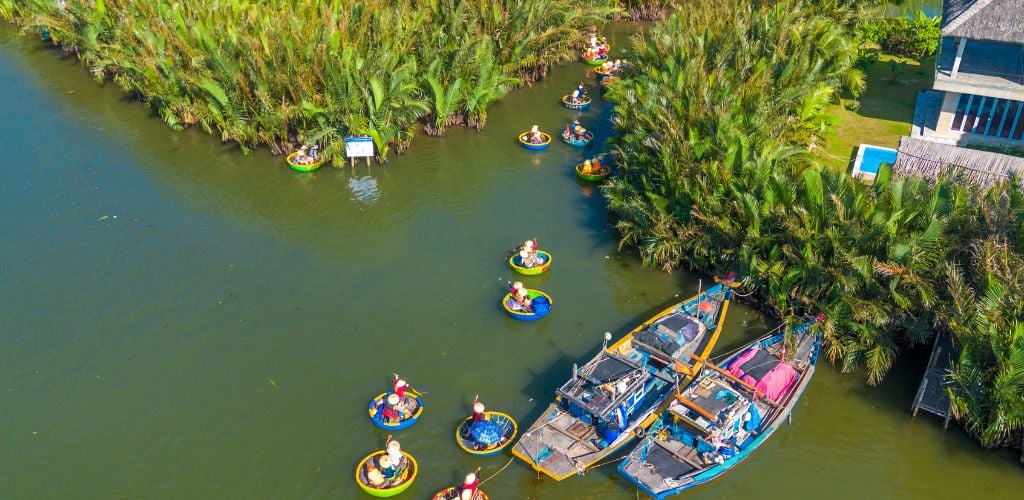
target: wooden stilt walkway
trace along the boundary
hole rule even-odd
[[[923,378],[912,406],[912,415],[916,417],[920,409],[944,418],[944,428],[948,427],[951,416],[951,404],[948,392],[948,375],[954,358],[957,353],[948,334],[942,333],[936,335],[931,355]]]

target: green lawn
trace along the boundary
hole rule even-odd
[[[867,89],[858,100],[861,107],[853,111],[837,104],[832,109],[838,120],[825,145],[826,163],[837,168],[849,168],[854,148],[862,142],[885,147],[896,147],[900,136],[909,134],[914,110],[917,92],[932,86],[934,57],[917,60],[884,54],[867,68]],[[848,105],[854,101],[844,99],[844,104]]]

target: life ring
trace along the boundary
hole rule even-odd
[[[645,436],[646,429],[642,427],[638,426],[634,431],[634,434],[636,438],[641,439]]]

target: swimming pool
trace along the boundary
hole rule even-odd
[[[852,175],[867,180],[873,180],[880,168],[881,164],[886,163],[893,164],[896,160],[898,151],[894,149],[865,144],[860,144],[858,148],[858,153],[853,168]]]

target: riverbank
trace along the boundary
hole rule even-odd
[[[306,2],[286,0],[267,2],[233,2],[222,6],[201,1],[161,2],[34,2],[0,9],[0,14],[18,22],[28,32],[38,31],[67,54],[76,56],[97,81],[110,80],[154,110],[173,130],[195,127],[241,147],[243,152],[264,145],[274,154],[288,153],[302,143],[316,143],[327,160],[344,160],[344,136],[370,135],[379,161],[409,146],[418,123],[423,122],[428,135],[443,135],[446,127],[465,125],[479,129],[487,122],[487,109],[515,87],[537,81],[548,73],[553,63],[575,60],[582,36],[592,25],[605,23],[617,10],[616,2],[593,0],[530,0],[519,3],[490,3],[436,2],[425,7],[414,2]]]

